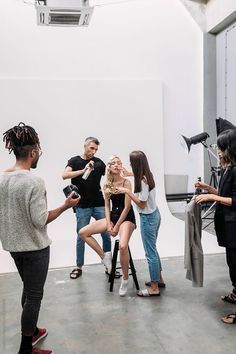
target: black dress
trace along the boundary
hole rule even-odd
[[[112,205],[112,209],[110,213],[110,218],[113,224],[115,225],[119,218],[125,206],[125,194],[121,193],[119,194],[111,194],[110,201],[111,199]],[[129,221],[136,225],[134,210],[131,204],[130,209],[124,221]]]

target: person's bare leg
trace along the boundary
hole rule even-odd
[[[134,224],[128,221],[125,221],[120,227],[119,233],[120,239],[119,243],[120,253],[120,261],[123,274],[123,276],[121,280],[121,284],[119,290],[119,295],[121,296],[125,296],[127,292],[128,286],[128,279],[129,273],[128,275],[129,267],[129,258],[128,243],[131,235],[134,229]]]
[[[157,294],[161,291],[159,289],[158,282],[156,281],[151,281],[151,285],[149,289],[148,290],[150,294]]]
[[[81,238],[82,239],[99,255],[101,259],[103,259],[105,255],[104,252],[99,244],[96,240],[92,235],[95,234],[99,234],[102,232],[106,231],[107,227],[106,223],[106,219],[100,219],[82,228],[79,233]]]
[[[123,279],[126,280],[128,279],[129,264],[129,260],[128,243],[132,233],[134,230],[134,224],[128,221],[125,221],[120,227],[119,233],[120,239],[119,243],[120,255],[120,261],[123,274]]]
[[[160,280],[158,282],[158,287],[165,287],[165,283],[162,275],[162,272],[160,272]],[[146,283],[145,281],[146,286],[151,287],[151,281],[147,281]]]
[[[123,279],[126,280],[128,279],[129,260],[129,258],[128,247],[123,246],[121,247],[120,248],[120,262],[122,270],[123,275]]]

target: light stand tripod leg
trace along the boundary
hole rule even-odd
[[[211,210],[212,210],[216,203],[215,201],[204,214],[203,213],[202,219],[205,218],[206,218],[206,217]]]
[[[203,230],[205,229],[212,224],[214,220],[212,220],[201,229]]]

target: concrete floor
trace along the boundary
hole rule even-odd
[[[48,275],[39,321],[39,326],[47,326],[50,335],[41,342],[41,348],[48,348],[53,349],[55,354],[134,354],[138,353],[179,354],[234,354],[236,341],[236,325],[227,325],[221,322],[220,318],[229,312],[236,311],[236,306],[225,303],[219,298],[231,290],[224,254],[205,255],[205,276],[203,288],[193,288],[190,281],[185,279],[185,271],[183,267],[183,257],[174,257],[162,260],[163,273],[167,287],[161,291],[161,296],[156,298],[138,298],[131,278],[127,297],[119,298],[118,291],[120,280],[115,280],[114,292],[110,293],[103,265],[93,265],[84,267],[83,276],[76,280],[70,280],[68,274],[71,269],[64,269],[51,270]],[[13,273],[0,276],[0,354],[16,354],[19,346],[20,336],[20,306],[21,282],[17,273]],[[146,261],[134,261],[141,289],[148,278],[148,273]]]

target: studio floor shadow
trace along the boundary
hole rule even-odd
[[[162,259],[163,274],[167,287],[161,290],[161,296],[152,298],[141,298],[136,296],[136,291],[133,285],[132,277],[130,277],[127,297],[119,298],[118,291],[120,280],[115,280],[114,291],[109,293],[108,280],[102,265],[93,265],[84,267],[82,278],[75,280],[68,279],[71,268],[51,270],[48,275],[39,321],[39,326],[48,328],[49,334],[40,344],[40,348],[53,349],[55,354],[142,354],[146,353],[171,354],[235,354],[236,325],[227,325],[219,320],[222,316],[236,310],[236,306],[225,303],[219,297],[228,293],[231,289],[224,253],[204,256],[204,288],[193,288],[191,282],[185,279],[185,272],[183,264],[183,257],[174,257],[167,259]],[[17,273],[0,275],[0,354],[16,354],[19,348],[20,336],[20,312],[21,282]],[[146,261],[135,261],[140,288],[144,288],[144,283],[148,278],[148,273]]]

